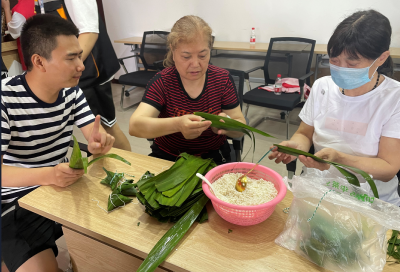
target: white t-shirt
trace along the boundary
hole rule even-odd
[[[72,21],[79,30],[79,34],[86,33],[99,33],[98,11],[97,6],[96,0],[64,0],[66,8],[70,16]]]
[[[343,95],[330,76],[326,76],[317,80],[314,84],[310,95],[299,116],[306,124],[314,127],[313,142],[316,152],[328,147],[351,155],[363,157],[376,157],[378,153],[380,138],[382,136],[400,139],[400,83],[388,77],[375,89],[363,95],[355,97],[351,97]],[[393,179],[388,182],[383,182],[379,180],[375,180],[379,195],[381,199],[395,205],[400,206],[400,198],[397,191],[398,185],[398,180],[396,175]],[[366,181],[359,175],[357,175],[361,183]]]
[[[25,22],[26,22],[26,18],[21,14],[17,12],[14,12],[11,20],[8,24],[8,30],[13,39],[16,39],[20,37],[22,28]]]

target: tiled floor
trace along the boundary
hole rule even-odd
[[[127,136],[132,147],[132,152],[148,155],[151,151],[150,146],[147,140],[134,137],[129,135],[128,131],[130,118],[137,106],[136,106],[126,111],[121,110],[120,104],[121,85],[113,84],[113,93],[116,110],[117,121],[122,130]],[[274,121],[263,121],[257,128],[272,135],[277,138],[267,138],[258,134],[255,135],[256,139],[256,149],[254,153],[254,160],[256,161],[262,157],[269,149],[272,144],[281,142],[286,139],[286,124]],[[280,111],[262,108],[255,106],[250,106],[248,114],[248,118],[251,126],[252,125],[264,116],[267,116],[275,118],[280,118]],[[69,262],[69,257],[66,244],[64,239],[62,236],[57,242],[59,249],[59,255],[57,259],[59,263],[59,267],[64,270],[67,269]],[[287,176],[287,171],[285,165],[281,164],[276,164],[272,161],[266,158],[260,164],[268,167],[274,170],[283,176]],[[144,88],[138,88],[132,91],[130,97],[125,97],[124,105],[129,105],[140,101],[144,92]],[[86,142],[82,134],[79,129],[75,128],[74,134],[79,142]],[[299,121],[298,115],[301,108],[296,108],[291,115],[291,121]],[[246,138],[244,144],[244,152],[250,151],[252,141]],[[290,133],[289,138],[296,131],[297,127],[296,125],[290,125]],[[245,161],[251,162],[252,156],[252,149],[245,159]],[[298,174],[301,170],[301,163],[298,162],[297,171]]]

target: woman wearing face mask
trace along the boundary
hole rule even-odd
[[[400,83],[388,77],[393,73],[393,65],[390,55],[389,49],[391,38],[391,28],[389,20],[377,11],[368,10],[354,13],[338,25],[328,43],[328,52],[330,59],[331,76],[327,76],[317,80],[314,84],[310,96],[299,116],[302,120],[300,127],[289,141],[283,141],[282,145],[306,151],[314,144],[316,157],[358,168],[373,176],[381,199],[400,207],[400,198],[397,191],[398,181],[396,174],[400,168],[400,160],[398,155],[400,151]],[[327,164],[317,162],[310,158],[299,156],[300,161],[307,167],[322,170],[336,171]],[[277,163],[282,162],[286,164],[296,158],[276,151],[269,156]],[[361,183],[366,181],[358,176]]]
[[[205,121],[200,117],[192,114],[195,112],[204,112],[223,116],[227,116],[240,122],[245,123],[244,117],[241,111],[234,82],[228,71],[209,64],[212,43],[211,28],[204,20],[196,16],[184,16],[176,22],[172,28],[167,40],[167,45],[170,49],[164,62],[166,68],[160,72],[149,82],[141,103],[130,118],[129,129],[130,135],[143,138],[155,138],[150,156],[156,157],[167,160],[175,161],[180,153],[185,152],[205,158],[212,158],[218,164],[230,161],[230,149],[225,136],[240,137],[243,133],[215,129],[210,127],[211,121]]]

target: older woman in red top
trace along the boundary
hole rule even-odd
[[[245,124],[245,119],[241,111],[235,85],[228,71],[209,64],[212,42],[211,29],[205,21],[196,16],[185,16],[178,20],[173,27],[167,39],[167,44],[170,50],[164,63],[167,68],[160,72],[149,82],[141,103],[131,117],[129,127],[129,133],[134,136],[145,138],[155,138],[150,156],[174,161],[180,153],[185,152],[205,158],[213,158],[216,163],[230,162],[230,149],[225,136],[240,137],[241,133],[214,129],[210,127],[211,121],[205,121],[200,117],[192,114],[195,112],[204,112],[223,116],[227,116]]]

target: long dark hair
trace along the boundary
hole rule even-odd
[[[356,59],[361,56],[367,59],[374,60],[378,58],[385,51],[389,50],[391,39],[392,30],[389,20],[382,14],[374,10],[367,10],[363,11],[359,11],[354,13],[342,21],[336,28],[328,43],[327,50],[329,57],[337,57],[343,52]],[[377,71],[382,74],[389,76],[393,75],[393,62],[391,57],[389,56],[383,65],[380,66]]]

